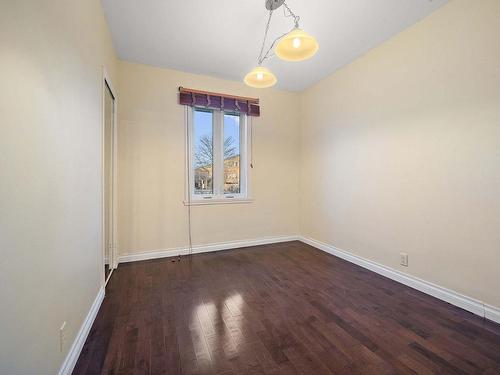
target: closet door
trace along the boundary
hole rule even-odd
[[[114,255],[115,233],[115,217],[114,213],[115,191],[115,136],[115,113],[116,107],[115,98],[109,86],[105,80],[104,95],[104,163],[104,190],[103,194],[104,204],[104,234],[104,276],[106,281],[108,280],[115,263]]]

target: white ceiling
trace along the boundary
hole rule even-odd
[[[129,61],[240,81],[248,71],[255,66],[260,49],[268,13],[264,5],[266,0],[101,0],[110,26],[114,45],[120,58]],[[287,0],[288,4],[295,13],[301,17],[300,27],[317,38],[321,49],[312,59],[301,62],[286,62],[274,57],[263,64],[273,71],[278,79],[278,87],[289,90],[300,91],[317,82],[384,41],[420,20],[447,2],[442,0]],[[270,31],[271,40],[289,30],[293,25],[292,18],[285,18],[281,7],[273,15]]]

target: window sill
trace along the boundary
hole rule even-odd
[[[185,206],[210,205],[232,204],[245,204],[252,203],[254,199],[248,198],[236,198],[232,199],[211,199],[201,200],[185,201],[183,202]]]

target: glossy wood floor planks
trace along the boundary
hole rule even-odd
[[[115,271],[108,285],[104,301],[76,366],[73,374],[287,374],[500,374],[500,326],[412,289],[299,242],[291,242],[185,257],[179,262],[164,259],[122,264]]]

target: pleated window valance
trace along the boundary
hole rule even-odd
[[[183,105],[209,108],[244,113],[250,116],[260,116],[260,112],[259,99],[255,98],[244,97],[224,94],[190,89],[179,87],[179,104]]]

